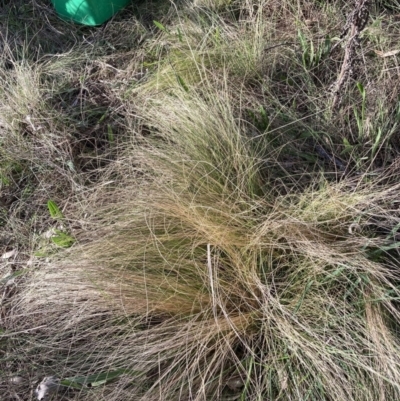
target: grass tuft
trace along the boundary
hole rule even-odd
[[[360,40],[366,66],[347,84],[339,110],[331,110],[328,89],[339,71],[342,48],[330,46],[337,40],[334,27],[343,23],[338,1],[328,6],[307,0],[302,6],[289,0],[281,4],[267,0],[258,2],[201,1],[176,7],[162,4],[165,13],[157,15],[149,4],[150,25],[144,23],[146,7],[131,7],[102,28],[88,28],[90,43],[79,28],[57,21],[65,35],[71,30],[80,39],[71,51],[69,38],[60,54],[40,60],[30,56],[21,61],[10,46],[11,68],[1,68],[0,117],[1,224],[11,241],[0,243],[4,248],[0,262],[7,274],[0,282],[3,293],[0,326],[0,371],[6,379],[0,385],[9,399],[24,392],[14,387],[15,377],[24,377],[26,389],[44,377],[56,376],[66,399],[95,400],[355,400],[394,400],[400,398],[399,283],[399,229],[397,116],[391,72],[379,69],[386,60],[371,56],[369,50],[376,46],[370,26]]]

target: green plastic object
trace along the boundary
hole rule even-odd
[[[103,23],[109,19],[129,3],[132,0],[51,0],[58,14],[63,18],[68,20],[72,20],[79,23],[92,26],[99,25]]]

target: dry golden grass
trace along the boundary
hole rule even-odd
[[[139,49],[136,58],[120,33],[105,30],[104,40],[117,47],[110,54],[87,44],[48,60],[22,63],[15,58],[12,70],[2,70],[3,89],[0,94],[0,151],[6,161],[0,164],[3,189],[15,194],[23,189],[22,179],[12,184],[9,177],[25,177],[37,184],[25,199],[38,201],[36,232],[22,233],[23,217],[14,226],[8,218],[3,227],[22,243],[30,243],[23,251],[32,258],[30,270],[2,264],[13,272],[24,272],[9,296],[13,284],[7,278],[1,325],[0,370],[9,379],[19,374],[32,383],[43,376],[55,375],[71,388],[65,398],[84,400],[330,400],[395,400],[400,396],[398,233],[400,225],[397,145],[394,130],[398,123],[392,99],[367,97],[363,104],[361,86],[346,91],[345,106],[336,116],[329,111],[330,98],[322,95],[336,75],[335,64],[341,57],[311,50],[322,45],[320,36],[304,28],[304,17],[321,15],[320,28],[324,35],[340,20],[340,13],[326,14],[331,7],[341,8],[337,1],[333,6],[267,1],[229,5],[223,2],[200,2],[177,9],[172,5],[161,21],[165,29],[148,30],[132,14],[117,26],[133,36]],[[63,250],[43,244],[46,232],[61,226],[77,240],[70,249]],[[28,384],[21,389],[1,383],[8,397],[32,399]],[[62,208],[63,217],[53,222],[45,208],[50,198]],[[384,85],[377,78],[378,60],[365,75],[373,78],[367,92]],[[381,123],[388,115],[393,124]],[[19,145],[24,156],[16,156]]]
[[[268,177],[259,170],[268,152],[268,143],[262,144],[262,139],[249,140],[232,114],[229,92],[205,87],[201,92],[180,90],[141,102],[137,109],[141,124],[147,126],[150,134],[131,143],[117,163],[117,167],[135,165],[139,175],[125,175],[123,185],[112,182],[98,189],[95,195],[85,244],[72,248],[68,261],[54,263],[37,271],[27,286],[18,306],[21,315],[32,317],[38,326],[45,326],[43,341],[69,355],[63,360],[65,377],[124,368],[131,381],[124,389],[117,385],[106,396],[112,399],[224,399],[229,396],[245,399],[303,399],[307,397],[334,400],[385,399],[396,398],[398,393],[398,340],[395,334],[399,315],[394,303],[398,296],[395,260],[380,254],[392,241],[373,234],[378,230],[387,230],[400,224],[398,214],[389,212],[397,205],[398,187],[363,176],[334,183],[322,179],[302,191],[272,196]],[[115,173],[111,164],[107,182]],[[232,389],[229,384],[232,377],[237,378]],[[28,319],[24,324],[28,329],[33,323]]]

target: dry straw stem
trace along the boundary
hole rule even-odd
[[[386,187],[384,180],[374,182],[364,177],[332,184],[322,179],[302,191],[273,196],[268,180],[260,168],[269,149],[262,137],[252,141],[244,134],[245,127],[233,112],[230,90],[223,81],[219,87],[207,86],[200,92],[180,90],[149,97],[147,88],[142,102],[138,102],[137,113],[140,123],[150,134],[135,141],[125,150],[126,160],[115,165],[121,177],[121,165],[135,166],[140,174],[123,176],[123,185],[101,187],[93,199],[93,229],[86,237],[92,241],[74,249],[69,261],[40,270],[27,282],[23,297],[15,307],[16,315],[28,316],[24,322],[16,320],[15,327],[45,324],[47,329],[36,334],[31,346],[43,349],[46,358],[54,358],[52,349],[62,356],[62,362],[53,359],[53,367],[63,363],[64,374],[84,374],[122,368],[129,372],[121,382],[107,386],[108,399],[157,400],[221,400],[231,396],[247,400],[268,399],[382,400],[399,398],[399,342],[396,332],[400,317],[395,301],[398,297],[396,262],[388,256],[373,257],[386,243],[373,230],[399,225],[397,186]],[[235,375],[239,380],[233,389],[227,385]],[[96,399],[100,394],[85,393],[85,399]],[[349,226],[358,223],[358,230],[350,235]]]

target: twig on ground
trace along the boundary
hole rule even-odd
[[[359,45],[361,32],[365,27],[368,21],[369,16],[369,12],[368,8],[371,0],[355,0],[355,6],[353,10],[349,15],[345,27],[339,38],[343,40],[347,35],[348,37],[347,44],[346,44],[344,57],[339,75],[336,81],[331,88],[331,92],[333,96],[333,103],[332,105],[333,109],[337,109],[341,104],[343,92],[348,82],[349,77],[353,74],[353,70],[356,59],[356,50]]]

